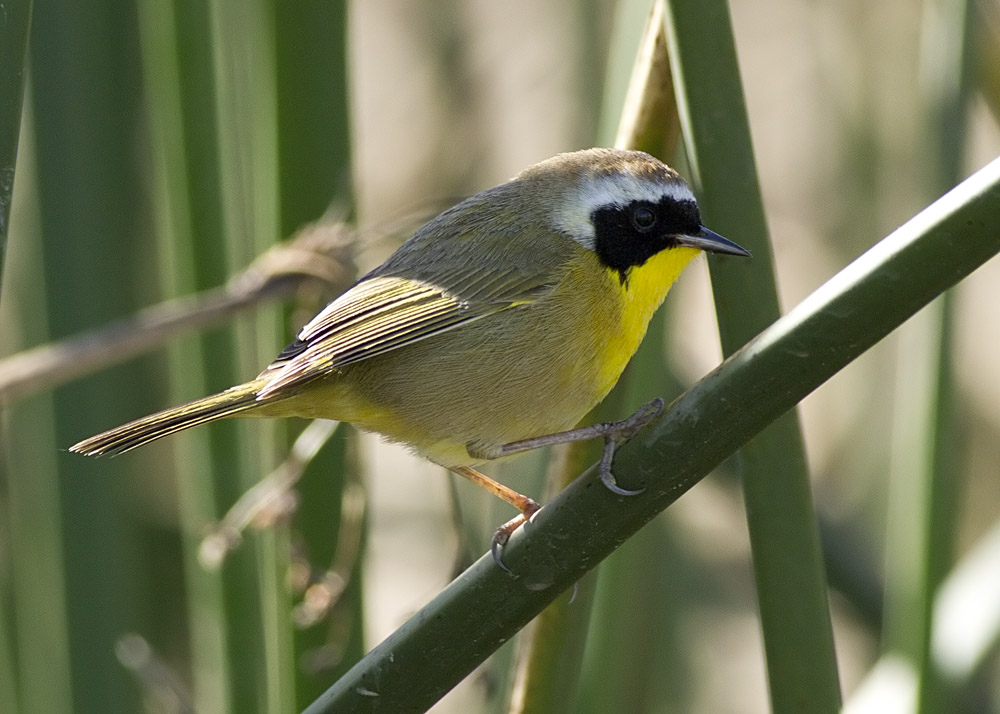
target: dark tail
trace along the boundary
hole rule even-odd
[[[256,398],[257,392],[266,383],[263,379],[237,386],[223,392],[144,417],[76,443],[68,450],[89,456],[122,453],[183,430],[199,425],[235,415],[253,409],[261,404]]]

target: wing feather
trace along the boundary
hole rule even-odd
[[[516,273],[487,274],[483,271],[467,271],[446,282],[450,287],[400,276],[376,276],[365,279],[329,305],[301,329],[295,341],[286,348],[261,376],[270,379],[258,393],[258,399],[264,399],[281,389],[310,381],[329,374],[353,363],[379,355],[462,326],[509,308],[532,302],[548,292],[555,283],[540,280],[541,273],[520,275]]]

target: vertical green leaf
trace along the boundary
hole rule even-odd
[[[280,152],[281,233],[288,236],[306,223],[320,219],[331,205],[346,219],[352,209],[350,102],[347,67],[347,3],[343,0],[328,2],[275,2],[278,121]]]
[[[208,5],[212,35],[222,202],[223,236],[232,270],[246,264],[280,238],[277,137],[277,102],[273,5],[265,0],[236,4],[215,0]],[[254,535],[223,567],[238,569],[253,585],[252,590],[230,593],[243,621],[232,629],[236,653],[242,651],[245,656],[233,658],[235,689],[258,692],[258,711],[276,714],[294,709],[290,602],[284,580],[288,564],[288,533],[282,526]],[[284,330],[272,309],[236,325],[236,365],[245,380],[269,362],[282,344]],[[278,463],[272,424],[240,424],[241,449],[235,464],[240,491],[246,491]],[[245,657],[248,651],[260,651],[260,660]]]
[[[205,70],[212,60],[212,41],[207,8],[201,4],[144,0],[140,4],[140,34],[146,79],[157,215],[156,228],[163,268],[163,285],[168,294],[185,294],[220,284],[227,276],[226,248],[223,239],[214,74]],[[208,525],[219,519],[240,493],[233,471],[238,458],[238,445],[232,425],[216,425],[181,436],[168,443],[178,456],[178,490],[191,654],[192,703],[198,711],[253,711],[257,692],[238,683],[234,661],[254,657],[235,644],[232,629],[248,627],[231,608],[225,593],[252,590],[252,584],[231,572],[207,573],[198,560],[200,538]],[[225,329],[187,340],[169,349],[173,403],[206,394],[238,381],[238,368],[232,363],[233,335]]]
[[[9,4],[0,20],[0,297],[6,263],[6,253],[22,112],[22,102],[24,91],[27,44],[30,25],[32,0],[20,0]],[[12,612],[13,589],[8,578],[9,572],[6,567],[0,573],[0,711],[17,711],[17,673],[12,621],[5,613]],[[0,504],[0,522],[10,523],[10,503]],[[9,537],[13,532],[6,527],[0,535]],[[0,473],[7,470],[0,464]],[[7,539],[0,536],[0,542]]]
[[[704,220],[711,228],[738,241],[754,253],[753,261],[718,258],[709,260],[723,350],[728,355],[780,316],[766,224],[758,182],[728,7],[726,0],[708,0],[700,3],[668,2],[668,31],[676,85],[680,96],[682,126]],[[772,707],[775,712],[833,712],[839,710],[841,700],[824,571],[801,431],[794,411],[776,421],[741,450],[740,456],[768,671]]]
[[[281,229],[285,235],[328,214],[337,219],[347,219],[353,212],[347,42],[347,2],[338,1],[323,3],[274,3],[277,70]],[[295,634],[295,653],[297,710],[305,707],[364,653],[363,643],[361,559],[356,557],[346,588],[329,616]],[[293,527],[310,566],[318,570],[332,567],[339,553],[352,549],[351,542],[341,542],[342,512],[350,468],[343,430],[311,461],[304,478],[298,484],[299,499]]]
[[[237,9],[225,3],[196,4],[143,2],[142,25],[160,202],[160,243],[166,269],[163,279],[170,292],[185,293],[221,283],[279,238],[277,209],[276,108],[273,60],[273,19],[265,2]],[[215,521],[277,462],[272,439],[260,437],[267,425],[221,423],[171,440],[179,456],[180,503],[188,587],[195,703],[201,711],[286,712],[294,708],[291,671],[289,605],[284,580],[287,563],[287,540],[283,529],[251,537],[227,559],[218,573],[206,573],[198,560],[199,541],[207,526]],[[281,326],[273,312],[178,345],[172,352],[175,400],[191,399],[245,380],[270,360],[281,345]]]
[[[885,649],[906,659],[916,671],[917,687],[916,711],[926,714],[948,710],[951,698],[945,691],[945,680],[937,669],[931,653],[935,596],[955,561],[956,521],[959,493],[966,475],[958,457],[958,408],[953,364],[954,300],[948,292],[925,309],[901,330],[894,415],[886,557]],[[924,28],[921,51],[922,98],[926,115],[920,119],[921,133],[929,150],[921,155],[925,167],[921,174],[928,199],[959,181],[965,145],[969,82],[971,11],[966,0],[928,0],[924,4]]]
[[[33,297],[47,307],[48,338],[61,337],[121,315],[146,288],[150,251],[141,237],[148,223],[140,170],[132,149],[139,127],[139,80],[134,7],[128,3],[111,6],[56,1],[40,4],[34,10],[31,41],[31,83],[38,179],[37,196],[42,232],[43,276]],[[69,659],[70,708],[77,712],[133,712],[139,705],[137,692],[114,657],[115,642],[126,631],[142,628],[137,593],[144,580],[141,552],[145,545],[139,523],[123,505],[130,497],[122,466],[78,459],[59,451],[104,420],[150,408],[150,390],[139,387],[153,382],[151,366],[132,364],[57,390],[53,397],[54,425],[51,432],[37,422],[18,424],[10,437],[43,454],[57,454],[54,462],[34,473],[13,468],[10,479],[31,479],[47,493],[49,512],[32,509],[35,521],[15,537],[38,536],[39,543],[60,544],[49,562],[31,548],[19,555],[39,558],[21,567],[47,569],[50,563],[62,563],[63,612],[43,610],[60,606],[53,593],[43,593],[37,602],[29,597],[18,597],[18,641],[26,643],[22,671],[23,707],[53,704],[42,711],[64,711],[65,659]],[[42,643],[65,645],[65,649],[27,651]],[[56,585],[53,573],[47,585]]]
[[[3,276],[18,145],[19,141],[25,73],[27,44],[32,10],[32,0],[18,0],[6,4],[0,17],[0,285]]]

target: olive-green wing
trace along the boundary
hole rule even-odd
[[[538,274],[512,274],[488,275],[470,271],[447,281],[448,289],[433,283],[397,276],[375,276],[363,280],[342,296],[331,303],[300,331],[295,341],[286,348],[261,376],[269,381],[258,393],[259,400],[282,389],[327,375],[348,365],[460,327],[510,308],[532,302],[551,290],[555,282],[543,282]]]

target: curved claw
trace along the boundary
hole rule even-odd
[[[599,467],[599,477],[601,482],[608,490],[617,495],[624,496],[635,496],[644,492],[646,488],[632,489],[627,489],[618,485],[612,472],[611,468],[616,446],[614,440],[608,439],[605,444],[605,449]]]
[[[502,549],[509,538],[509,534],[505,534],[501,537],[501,529],[497,529],[499,530],[494,534],[491,545],[491,554],[495,563],[504,571],[513,575],[513,571],[502,561]]]
[[[646,490],[645,488],[631,489],[626,489],[618,485],[615,480],[613,475],[610,470],[604,472],[603,469],[600,475],[600,480],[607,489],[613,493],[622,496],[634,496],[642,494]]]
[[[600,480],[608,490],[617,495],[624,496],[635,496],[644,492],[645,488],[633,489],[626,489],[618,485],[611,470],[612,462],[618,441],[626,441],[634,436],[663,411],[664,403],[662,399],[657,398],[642,406],[633,415],[622,421],[611,425],[609,432],[605,437],[605,447],[599,467]]]
[[[502,549],[514,531],[529,520],[541,507],[538,503],[530,499],[526,499],[527,503],[524,511],[499,527],[494,534],[491,545],[491,554],[495,563],[503,570],[509,574],[514,575],[513,571],[502,561]]]

